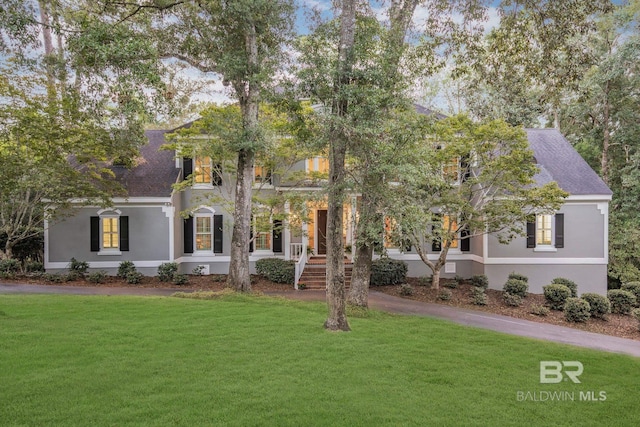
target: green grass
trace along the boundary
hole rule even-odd
[[[232,295],[216,301],[148,297],[0,296],[0,425],[122,426],[127,425],[256,425],[294,426],[465,425],[637,425],[640,359],[513,337],[425,318],[392,316],[381,313],[351,319],[352,333],[333,333],[323,330],[325,305]],[[577,360],[583,363],[582,383],[539,384],[539,362],[543,360]],[[575,401],[517,401],[517,392],[566,391],[575,393]],[[579,391],[606,391],[606,401],[593,402],[579,401]]]

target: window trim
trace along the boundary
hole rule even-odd
[[[527,223],[527,248],[531,249],[535,252],[557,252],[558,249],[564,248],[564,213],[557,212],[552,214],[544,213],[536,214],[533,222],[529,221]],[[551,216],[551,244],[538,244],[538,218],[545,215]],[[560,226],[557,225],[561,222]]]
[[[208,213],[197,213],[193,214],[193,256],[205,255],[209,256],[214,253],[214,212]],[[197,224],[199,218],[205,218],[209,220],[210,249],[197,249],[198,242],[197,238],[199,234]]]
[[[98,247],[96,254],[100,256],[107,256],[122,255],[122,251],[128,251],[128,248],[123,250],[122,243],[124,238],[123,224],[122,226],[123,218],[129,218],[122,215],[122,212],[118,209],[103,209],[97,212],[98,224],[97,231]],[[118,227],[116,235],[117,247],[111,248],[106,248],[104,245],[104,219],[117,219],[117,227]],[[128,226],[126,232],[128,235]]]

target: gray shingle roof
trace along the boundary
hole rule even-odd
[[[543,184],[552,180],[556,181],[560,187],[572,195],[609,195],[613,193],[604,182],[586,162],[557,129],[525,129],[530,146],[538,163],[541,167],[541,172],[535,178],[537,183]]]
[[[173,130],[152,130],[145,133],[148,143],[141,147],[138,165],[131,169],[127,169],[122,167],[113,167],[116,178],[127,190],[129,197],[169,197],[172,193],[172,184],[175,183],[179,174],[179,169],[175,168],[174,153],[170,150],[160,150],[160,147],[166,142],[164,137],[165,133],[173,132]]]

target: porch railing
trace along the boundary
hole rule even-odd
[[[294,287],[297,291],[298,288],[298,283],[306,265],[307,259],[307,249],[305,244],[299,243],[292,243],[291,246],[291,255],[292,259],[296,261],[295,266]]]

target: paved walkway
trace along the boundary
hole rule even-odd
[[[392,296],[372,290],[369,297],[370,307],[376,309],[398,314],[440,318],[464,325],[487,329],[499,332],[588,348],[640,357],[640,341],[587,332],[567,327],[529,321],[500,315],[417,301]],[[145,295],[170,296],[176,289],[136,288],[80,287],[63,286],[12,284],[0,284],[0,294],[24,294],[28,293],[49,294],[108,295]],[[267,292],[267,294],[305,301],[325,301],[325,291],[304,290],[306,291],[274,292]]]

